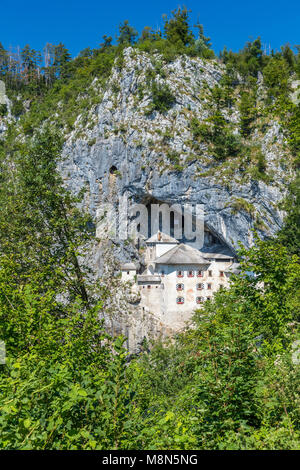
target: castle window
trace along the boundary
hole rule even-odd
[[[220,277],[224,277],[224,272],[222,271],[220,271]]]
[[[194,277],[194,271],[190,270],[190,272],[189,270],[187,276],[190,277]]]
[[[204,298],[202,297],[196,297],[196,303],[199,304],[203,302],[204,300]]]
[[[212,277],[212,271],[210,269],[208,272],[209,277]]]
[[[182,297],[177,297],[176,302],[178,304],[184,304],[184,298]]]
[[[198,283],[196,286],[197,290],[201,290],[204,289],[204,284],[202,283]]]
[[[198,270],[197,273],[197,277],[203,277],[203,272],[200,270]]]
[[[180,283],[178,284],[176,284],[176,289],[177,291],[181,291],[184,290],[184,284]]]
[[[127,275],[129,275],[129,271],[127,271]]]
[[[177,272],[177,277],[183,277],[183,271],[179,270]]]
[[[211,297],[207,297],[207,300],[210,301],[211,299]]]
[[[151,287],[151,285],[147,285],[147,288],[150,289]]]
[[[207,285],[207,289],[211,289],[211,285],[212,287],[211,283],[208,283]]]
[[[163,270],[161,273],[161,277],[164,277],[165,273]]]

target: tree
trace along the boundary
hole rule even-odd
[[[263,71],[264,83],[268,90],[268,96],[270,100],[282,96],[286,98],[289,90],[288,78],[289,80],[289,73],[286,61],[282,56],[278,57],[272,57],[264,68]]]
[[[103,41],[104,42],[100,43],[100,52],[107,52],[110,48],[111,50],[112,44],[112,38],[113,37],[104,35],[103,37]]]
[[[71,59],[71,56],[69,52],[62,43],[57,44],[59,45],[54,46],[54,59],[53,66],[55,70],[56,75],[63,79],[67,78],[68,74],[67,70],[68,68],[67,66]]]
[[[289,188],[289,192],[284,204],[284,209],[286,210],[287,214],[284,220],[284,224],[282,228],[279,233],[279,239],[288,249],[291,254],[296,254],[300,257],[300,175],[298,170],[297,178],[290,184]]]
[[[99,316],[102,307],[83,262],[81,248],[86,247],[91,237],[87,224],[88,218],[76,206],[81,199],[73,197],[63,186],[61,178],[56,170],[61,148],[60,136],[48,130],[38,133],[31,141],[16,146],[12,153],[7,141],[2,142],[1,149],[0,228],[1,234],[0,255],[0,339],[6,343],[7,362],[0,370],[0,449],[107,449],[118,448],[126,438],[130,425],[128,417],[131,411],[130,390],[126,377],[126,352],[123,348],[123,338],[113,340],[105,332]]]
[[[138,430],[137,442],[148,447],[163,449],[177,448],[184,449],[297,449],[300,439],[298,396],[299,366],[292,361],[291,346],[298,335],[297,322],[299,318],[299,259],[291,257],[289,252],[276,241],[261,242],[257,240],[256,247],[240,252],[242,263],[242,275],[231,277],[231,287],[216,293],[213,299],[205,303],[203,308],[195,313],[193,326],[168,342],[156,344],[154,348],[129,366],[131,380],[138,378],[135,398],[145,424],[135,423]]]
[[[83,242],[87,243],[92,238],[92,234],[88,228],[86,215],[82,217],[75,205],[77,199],[72,197],[63,187],[56,167],[62,144],[60,135],[47,130],[39,134],[28,144],[17,147],[12,167],[8,164],[4,145],[1,164],[2,176],[2,183],[0,191],[0,198],[2,206],[0,217],[0,229],[3,234],[0,246],[0,254],[4,259],[9,258],[13,255],[19,274],[19,284],[28,279],[35,279],[38,285],[48,282],[60,289],[62,295],[80,296],[83,302],[89,305],[90,301],[85,282],[86,273],[79,260],[78,250]]]
[[[125,20],[124,23],[119,25],[119,35],[117,38],[118,44],[123,45],[131,45],[135,43],[138,35],[137,31],[131,26],[129,24],[128,20]]]
[[[241,133],[244,137],[248,137],[251,132],[251,125],[255,119],[257,115],[255,93],[251,90],[245,91],[241,93],[240,107],[240,115],[241,123],[240,125],[241,129]]]
[[[8,68],[8,56],[7,52],[4,48],[1,42],[0,43],[0,76],[3,76],[7,74]]]
[[[282,55],[285,60],[287,63],[290,70],[291,71],[293,71],[295,69],[296,61],[295,56],[292,50],[289,45],[290,44],[287,44],[281,47],[281,49]]]
[[[54,82],[55,78],[55,70],[53,66],[54,60],[54,54],[55,46],[50,43],[47,43],[43,49],[44,62],[44,66],[43,70],[46,83],[46,85],[50,85]]]
[[[199,24],[199,20],[195,26],[198,30],[198,37],[195,42],[195,48],[199,56],[205,58],[210,58],[214,57],[214,54],[211,48],[210,38],[205,36],[204,33],[203,25]]]
[[[169,20],[166,15],[163,16],[164,22],[164,33],[167,40],[172,44],[179,48],[180,48],[192,45],[194,42],[194,36],[190,29],[188,15],[189,11],[185,8],[187,7],[182,8],[178,7],[178,9],[172,11],[172,16]]]
[[[256,77],[259,69],[261,71],[263,60],[263,54],[261,42],[260,37],[252,42],[247,43],[243,50],[244,60],[244,65],[247,69],[250,74]]]
[[[160,40],[162,36],[160,31],[158,30],[154,30],[150,27],[149,26],[145,26],[142,31],[141,36],[139,39],[139,42],[142,43],[147,41],[154,42]]]
[[[152,82],[151,91],[152,103],[150,107],[149,112],[150,114],[154,109],[162,113],[167,112],[172,106],[176,102],[175,97],[167,84],[161,84],[154,81]]]
[[[27,44],[21,51],[22,69],[22,74],[24,77],[26,83],[37,81],[40,77],[40,72],[41,56],[40,52],[30,48]]]

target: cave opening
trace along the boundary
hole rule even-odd
[[[114,175],[116,174],[118,170],[116,166],[112,165],[110,168],[109,173],[110,175]]]

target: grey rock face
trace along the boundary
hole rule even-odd
[[[253,140],[259,144],[265,156],[268,167],[276,173],[276,179],[272,183],[250,180],[242,182],[238,172],[226,179],[225,175],[197,176],[215,166],[213,159],[207,152],[202,159],[193,158],[191,142],[190,119],[193,114],[202,122],[210,113],[207,103],[211,88],[218,84],[225,69],[216,62],[206,62],[198,58],[178,58],[172,63],[161,66],[159,54],[155,59],[156,63],[146,54],[129,48],[124,51],[124,65],[122,70],[115,67],[100,105],[90,111],[90,119],[96,125],[90,130],[81,125],[80,116],[77,120],[77,128],[84,136],[76,139],[76,132],[71,135],[64,148],[64,160],[61,167],[67,185],[75,192],[83,188],[87,188],[86,205],[96,218],[97,209],[105,202],[117,203],[118,197],[125,194],[135,202],[154,201],[173,203],[204,204],[206,224],[232,247],[236,248],[239,241],[246,246],[250,246],[253,240],[252,229],[256,228],[261,236],[276,234],[282,222],[283,213],[276,207],[284,194],[284,181],[288,176],[280,164],[283,138],[278,122],[270,122],[264,135],[254,135]],[[173,107],[163,115],[154,110],[150,116],[144,114],[152,98],[146,78],[148,70],[157,70],[158,63],[161,71],[156,77],[157,82],[166,82],[177,99]],[[168,154],[175,151],[183,168],[180,172],[171,168]],[[239,112],[236,106],[226,118],[238,128]],[[162,135],[168,132],[167,145],[162,145]],[[117,172],[113,182],[110,173],[111,167]],[[97,90],[97,80],[92,84]]]
[[[212,112],[210,97],[212,88],[218,85],[224,71],[223,67],[215,61],[206,62],[195,58],[178,58],[172,63],[162,65],[159,55],[154,58],[129,48],[124,51],[124,64],[121,70],[116,66],[104,91],[95,79],[92,85],[93,90],[103,97],[101,103],[89,110],[89,123],[88,128],[79,115],[76,124],[76,129],[68,138],[64,147],[60,169],[66,185],[75,193],[82,189],[86,190],[84,204],[94,217],[100,242],[88,260],[94,268],[97,276],[104,280],[108,263],[113,264],[111,272],[118,269],[121,262],[132,261],[143,267],[143,253],[130,241],[109,241],[114,231],[114,216],[118,210],[119,199],[125,195],[131,205],[135,203],[204,204],[205,222],[210,231],[235,250],[240,242],[248,248],[253,242],[253,227],[261,237],[274,235],[281,225],[284,214],[277,207],[284,194],[285,184],[292,175],[288,167],[281,164],[285,156],[283,135],[278,122],[269,122],[263,134],[255,129],[252,139],[253,144],[258,145],[265,158],[267,170],[276,176],[270,182],[242,177],[241,171],[235,170],[228,175],[222,166],[215,171],[216,163],[205,145],[201,144],[202,156],[194,155],[193,140],[190,125],[192,116],[203,122]],[[132,353],[138,352],[143,339],[173,334],[162,319],[140,307],[136,293],[132,291],[132,287],[114,287],[110,286],[112,296],[104,311],[104,317],[107,328],[114,333],[123,333],[127,338],[127,346]],[[154,111],[149,114],[151,95],[147,78],[148,71],[156,71],[156,81],[167,84],[176,98],[172,108],[164,114]],[[229,110],[223,110],[224,116],[232,125],[235,134],[239,132],[239,110],[236,104]],[[176,154],[177,167],[171,164],[170,154]],[[259,89],[263,96],[263,77],[259,77]],[[245,163],[244,174],[248,170]]]

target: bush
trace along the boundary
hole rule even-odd
[[[225,120],[221,113],[218,112],[211,117],[207,119],[205,123],[200,123],[196,118],[192,118],[190,125],[191,130],[194,138],[207,144],[215,159],[218,160],[224,160],[228,157],[235,157],[243,148],[240,137],[241,136],[233,134],[229,128],[228,128]]]
[[[7,105],[5,104],[0,104],[0,116],[3,117],[7,114]]]
[[[160,84],[153,81],[151,88],[151,93],[152,103],[149,110],[149,114],[155,110],[161,113],[165,113],[172,107],[176,100],[171,90],[167,84]]]

